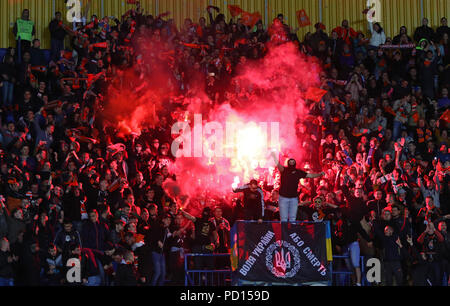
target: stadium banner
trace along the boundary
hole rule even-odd
[[[329,222],[298,222],[294,223],[282,222],[264,222],[260,224],[252,221],[237,221],[231,231],[231,263],[235,281],[242,283],[286,284],[297,285],[329,285],[331,281],[330,263],[332,259],[331,244],[331,235]]]

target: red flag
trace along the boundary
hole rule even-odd
[[[242,13],[242,21],[244,25],[251,27],[249,28],[253,28],[258,21],[262,19],[262,17],[260,13],[258,12],[251,13],[244,11]]]
[[[299,26],[300,27],[304,27],[312,24],[309,18],[304,9],[303,9],[296,12],[297,19]]]
[[[346,105],[345,102],[342,101],[337,98],[333,98],[332,100],[333,102],[341,104],[345,106]]]
[[[98,43],[94,43],[92,46],[95,48],[107,48],[107,42],[102,42]]]
[[[136,4],[136,0],[127,0],[127,4]]]
[[[311,100],[317,102],[319,102],[322,98],[327,92],[328,91],[319,88],[309,87],[306,93],[306,99]]]
[[[184,46],[197,49],[205,49],[203,48],[209,49],[210,46],[209,45],[199,44],[186,43],[182,43]]]
[[[228,10],[229,10],[232,17],[235,17],[243,13],[243,10],[237,5],[228,5]]]
[[[75,89],[80,89],[80,80],[79,78],[75,78],[73,79],[72,88]]]
[[[99,42],[101,43],[96,43],[89,45],[89,52],[92,52],[94,48],[106,48],[108,47],[107,42]]]
[[[198,24],[194,24],[194,26],[199,37],[203,37],[203,28]]]
[[[92,84],[96,82],[103,74],[104,76],[104,72],[101,72],[97,74],[89,74],[86,76],[88,76],[87,80],[87,84],[88,90],[92,85]]]
[[[90,87],[94,80],[96,76],[97,75],[91,74],[86,75],[88,76],[87,81],[88,87]]]
[[[448,123],[449,121],[450,123],[450,109],[447,109],[440,118],[440,120],[443,120]]]
[[[62,57],[68,60],[72,59],[73,55],[73,53],[68,51],[63,51],[65,50],[61,51],[61,57]]]

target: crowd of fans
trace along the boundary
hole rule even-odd
[[[244,90],[238,91],[232,81],[235,65],[264,58],[268,43],[291,41],[307,56],[315,56],[323,63],[322,86],[328,93],[317,103],[310,100],[312,121],[299,120],[296,132],[305,157],[297,162],[301,168],[324,173],[321,177],[301,179],[298,191],[299,205],[297,220],[331,221],[333,254],[350,255],[346,266],[354,271],[353,284],[361,285],[360,255],[382,259],[384,285],[439,285],[447,282],[450,275],[450,238],[447,228],[450,219],[449,186],[448,118],[450,67],[449,27],[444,17],[436,30],[429,27],[427,18],[411,37],[404,26],[394,38],[387,37],[379,23],[369,25],[370,38],[352,29],[347,20],[328,33],[321,22],[301,40],[279,15],[274,22],[281,30],[266,29],[260,20],[252,28],[236,18],[229,21],[214,7],[208,7],[209,22],[203,17],[196,23],[187,18],[179,29],[167,16],[145,15],[139,5],[120,19],[108,17],[77,23],[70,27],[63,24],[60,13],[48,24],[51,35],[51,62],[46,61],[39,39],[28,41],[18,33],[28,30],[22,25],[13,27],[18,39],[17,48],[9,48],[0,66],[1,94],[0,237],[0,285],[73,285],[66,280],[67,261],[74,257],[81,261],[81,284],[95,286],[184,284],[184,253],[229,253],[229,227],[238,219],[279,221],[278,188],[256,181],[234,192],[244,191],[242,200],[206,208],[200,216],[194,216],[180,208],[162,187],[165,180],[176,179],[176,173],[170,173],[168,163],[175,161],[170,152],[172,112],[181,107],[171,105],[158,114],[159,123],[138,135],[119,136],[102,114],[105,92],[109,83],[126,85],[124,70],[130,69],[148,76],[152,72],[141,66],[143,52],[153,55],[151,63],[163,64],[171,73],[170,85],[173,96],[185,93],[201,83],[213,103],[250,103],[254,97]],[[206,258],[196,258],[195,266],[211,268],[228,266],[229,262]],[[147,38],[147,50],[137,43]],[[21,19],[30,20],[26,9]],[[64,41],[68,36],[71,43],[64,48]]]

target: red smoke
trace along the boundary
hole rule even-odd
[[[210,109],[208,121],[217,121],[223,125],[233,117],[236,121],[247,122],[279,122],[280,132],[279,130],[282,154],[295,158],[300,158],[302,153],[299,147],[295,129],[297,120],[305,117],[308,111],[305,107],[304,95],[308,87],[318,86],[320,68],[316,62],[300,53],[294,44],[288,43],[272,48],[266,57],[259,62],[237,67],[241,71],[234,80],[246,87],[246,92],[261,92],[252,96],[247,106],[234,108],[227,103]],[[251,165],[240,167],[235,173],[236,158],[212,159],[213,165],[209,158],[180,158],[175,164],[182,190],[190,195],[195,195],[198,187],[202,190],[209,190],[217,194],[229,194],[235,176],[240,176],[240,183],[246,183],[253,177],[259,178],[257,172],[253,170]],[[256,152],[266,157],[267,165],[274,166],[268,152]]]
[[[229,100],[219,106],[210,101],[204,92],[204,84],[199,77],[198,86],[189,91],[189,97],[180,97],[183,104],[187,106],[187,112],[178,114],[181,121],[191,121],[191,130],[193,130],[193,114],[203,114],[203,120],[209,122],[218,122],[225,130],[226,122],[256,123],[265,122],[279,122],[279,130],[281,153],[285,157],[300,158],[302,154],[296,134],[296,123],[306,117],[308,110],[305,104],[305,93],[309,87],[318,87],[320,83],[319,78],[320,66],[315,58],[307,57],[300,52],[297,45],[291,42],[282,44],[272,44],[266,56],[258,61],[247,62],[236,67],[237,75],[232,82],[238,86],[236,92],[229,93]],[[164,108],[174,93],[168,66],[174,58],[163,56],[163,65],[156,65],[157,53],[167,54],[170,50],[164,48],[156,49],[154,44],[143,39],[144,46],[139,47],[144,50],[147,43],[152,46],[152,51],[142,56],[143,66],[152,71],[146,78],[140,79],[135,71],[126,71],[128,80],[142,85],[141,93],[133,93],[135,87],[128,88],[124,87],[119,91],[110,93],[110,105],[107,109],[108,116],[125,132],[138,132],[149,124],[157,124],[156,112]],[[242,185],[250,179],[263,173],[254,169],[254,165],[242,164],[242,154],[230,158],[190,157],[177,158],[172,170],[177,174],[177,182],[165,182],[165,187],[170,194],[194,210],[194,205],[201,207],[214,199],[219,201],[230,196],[232,183],[237,175]],[[255,152],[258,158],[267,159],[260,167],[274,166],[268,147],[266,152]],[[244,105],[237,104],[234,97],[239,94],[245,94],[248,98]],[[256,137],[249,137],[250,140],[260,137],[258,129],[249,129]],[[252,154],[253,144],[245,152]],[[195,205],[192,198],[199,198]],[[181,55],[172,52],[174,57]],[[210,135],[203,135],[205,140]],[[274,170],[267,168],[265,172]]]

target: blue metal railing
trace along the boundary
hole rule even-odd
[[[213,265],[214,263],[214,259],[221,258],[230,258],[230,253],[215,253],[209,254],[193,253],[189,253],[185,255],[184,261],[185,267],[185,286],[230,286],[232,273],[231,268],[223,269],[199,269],[194,266],[193,270],[190,267],[190,262],[189,258],[198,257],[211,257]]]
[[[185,286],[201,286],[199,285],[214,286],[218,285],[221,286],[226,286],[233,285],[233,273],[231,268],[221,269],[208,269],[190,268],[190,258],[201,257],[211,257],[212,262],[219,257],[230,257],[230,253],[222,254],[214,254],[190,253],[185,255]],[[314,224],[317,222],[307,221],[296,221],[294,222],[281,222],[283,223],[287,223],[299,225],[302,224]],[[237,222],[252,223],[257,223],[257,221],[245,221],[241,220]],[[279,222],[265,221],[262,223],[281,223]],[[327,285],[332,285],[330,276],[330,278]],[[329,262],[329,269],[331,269],[331,262]]]
[[[350,285],[351,281],[350,282],[351,276],[355,273],[347,267],[345,260],[350,260],[350,256],[337,255],[333,255],[333,263],[331,266],[332,280],[332,284],[336,286],[346,286]],[[367,282],[365,272],[365,260],[364,256],[360,256],[361,281],[361,286],[366,286]]]
[[[190,268],[190,258],[199,257],[209,257],[213,258],[229,257],[230,253],[214,254],[202,254],[190,253],[185,255],[185,286],[230,286],[232,283],[232,273],[231,268],[225,269],[202,269]],[[350,277],[354,272],[348,269],[344,261],[351,258],[348,256],[334,255],[332,264],[329,266],[332,274],[332,279],[329,285],[342,286],[346,286],[350,285]],[[364,256],[360,256],[360,263],[362,282],[362,286],[367,286],[367,281],[365,275],[365,260]],[[337,268],[338,263],[343,263]]]

